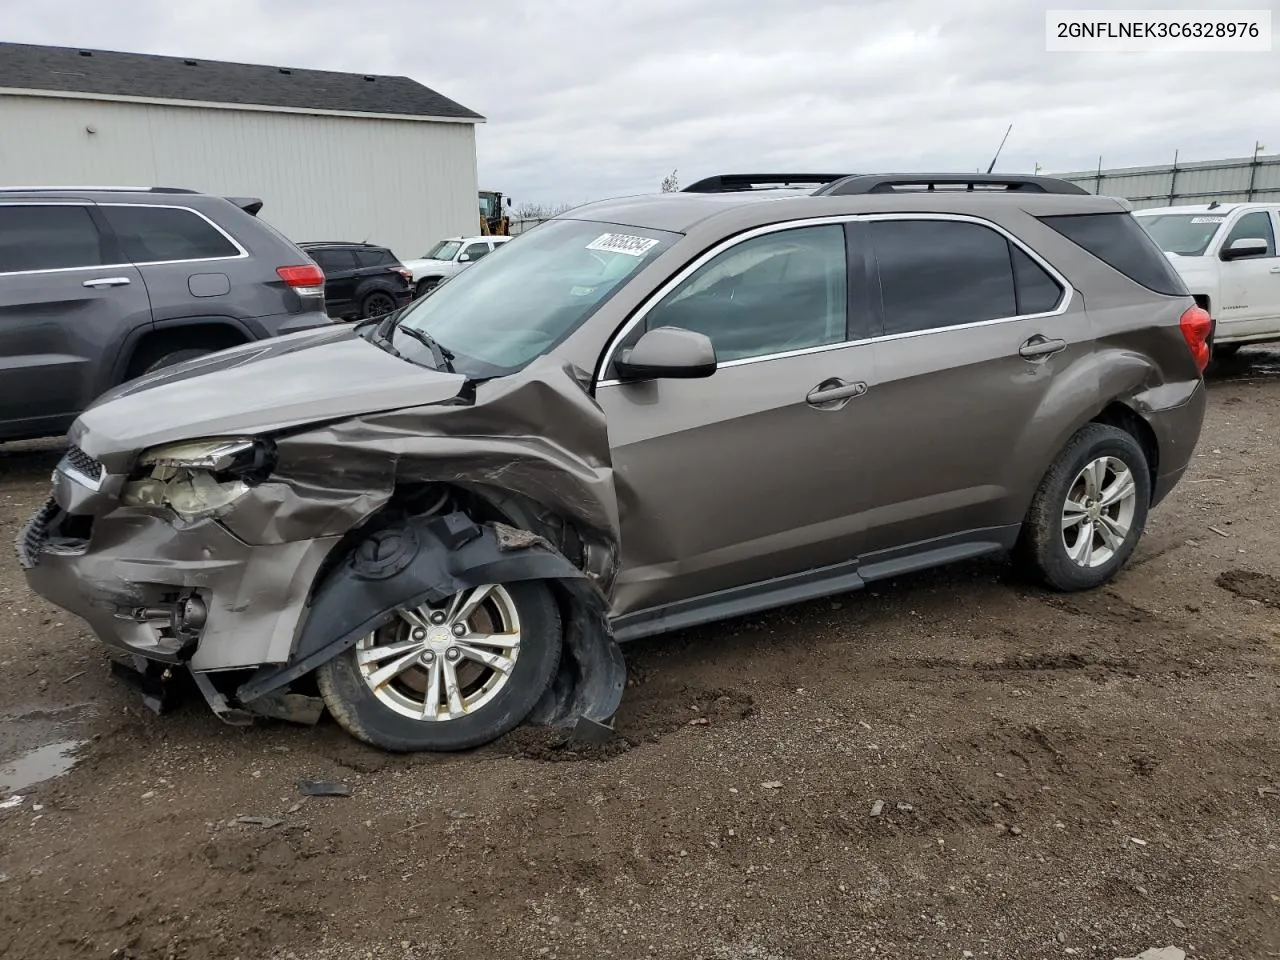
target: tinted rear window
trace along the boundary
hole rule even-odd
[[[326,273],[348,271],[355,267],[354,256],[351,250],[333,249],[312,249],[307,252]]]
[[[85,207],[71,205],[29,206],[0,206],[0,273],[97,266],[104,262],[99,234]]]
[[[991,229],[968,222],[920,219],[896,221],[878,221],[871,223],[871,235],[878,267],[884,314],[884,332],[889,335],[928,330],[1015,316],[1017,312],[1014,277],[1007,238]]]
[[[125,257],[135,263],[207,259],[237,256],[239,252],[233,243],[207,220],[190,210],[166,207],[100,205],[99,210],[117,236]]]
[[[1044,223],[1130,279],[1155,292],[1168,295],[1188,295],[1185,285],[1155,242],[1129,213],[1107,213],[1040,217]]]
[[[361,267],[371,267],[392,265],[396,262],[389,250],[361,250],[356,252],[357,263]]]

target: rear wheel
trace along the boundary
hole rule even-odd
[[[390,294],[384,291],[375,291],[366,295],[361,302],[360,309],[360,318],[369,318],[383,316],[395,309],[396,305],[395,300]]]
[[[1129,558],[1143,532],[1150,502],[1151,484],[1148,462],[1140,444],[1129,433],[1110,425],[1090,423],[1076,433],[1056,459],[1039,486],[1025,522],[1020,552],[1040,580],[1057,590],[1072,591],[1094,588],[1110,580]]]
[[[202,348],[186,348],[173,350],[163,354],[152,360],[144,367],[141,373],[145,374],[214,352],[212,349]]]
[[[1215,343],[1212,347],[1212,358],[1219,360],[1229,360],[1235,357],[1241,348],[1241,344],[1237,343],[1231,343],[1219,344]]]
[[[482,745],[511,730],[526,718],[551,683],[559,664],[562,646],[562,628],[558,608],[548,587],[539,581],[479,586],[434,605],[400,609],[392,623],[360,639],[355,646],[317,669],[316,677],[325,704],[340,725],[359,740],[390,751],[454,751]]]

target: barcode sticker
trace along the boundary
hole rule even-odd
[[[1223,223],[1227,218],[1224,216],[1198,216],[1191,219],[1191,223],[1195,224],[1202,223]]]
[[[653,247],[657,245],[659,241],[655,239],[629,235],[608,233],[601,235],[587,245],[586,249],[606,252],[619,253],[641,258]]]

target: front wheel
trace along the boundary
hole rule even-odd
[[[550,685],[560,664],[562,627],[558,608],[547,584],[532,581],[479,586],[434,605],[398,610],[396,620],[359,640],[353,647],[316,670],[321,697],[338,723],[357,739],[389,751],[454,751],[479,746],[507,733],[525,719]]]
[[[429,277],[421,280],[417,283],[415,292],[416,296],[420,298],[435,289],[440,283],[440,278],[436,277]]]
[[[1051,587],[1063,591],[1091,589],[1109,581],[1131,556],[1144,529],[1151,497],[1151,481],[1147,458],[1141,446],[1129,433],[1110,425],[1090,423],[1075,434],[1051,466],[1037,490],[1024,525],[1020,551],[1038,578]]]

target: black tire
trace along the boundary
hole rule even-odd
[[[1055,460],[1040,484],[1024,522],[1018,553],[1038,580],[1058,591],[1075,591],[1095,588],[1109,581],[1128,560],[1143,533],[1150,503],[1151,481],[1148,460],[1142,448],[1132,435],[1114,426],[1091,422],[1076,433]],[[1084,526],[1064,532],[1064,516],[1068,495],[1072,492],[1086,465],[1104,457],[1116,458],[1128,469],[1134,480],[1133,510],[1127,533],[1106,561],[1094,566],[1086,566],[1072,559],[1068,552],[1068,537],[1074,538],[1073,546],[1079,545]],[[1100,542],[1101,534],[1091,536],[1090,544]]]
[[[1235,357],[1241,348],[1241,344],[1237,343],[1227,343],[1223,344],[1213,344],[1211,354],[1212,359],[1219,360],[1228,361]]]
[[[439,283],[441,278],[435,277],[421,279],[417,284],[415,291],[417,297],[421,297],[432,291]]]
[[[382,316],[393,311],[397,306],[395,297],[389,292],[382,290],[375,290],[365,295],[361,300],[359,315],[359,319]]]
[[[215,351],[211,348],[184,348],[169,351],[146,363],[140,374],[148,374],[163,368],[177,364],[187,360],[207,355]]]
[[[507,682],[492,700],[459,719],[425,721],[406,716],[379,700],[361,674],[354,646],[317,669],[316,677],[321,697],[338,724],[354,737],[373,746],[393,752],[456,751],[483,745],[514,729],[528,716],[553,681],[559,666],[563,642],[560,612],[549,587],[540,580],[502,584],[515,608],[520,621],[520,648]]]

